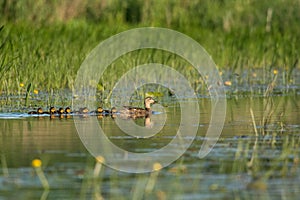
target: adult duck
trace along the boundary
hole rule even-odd
[[[136,118],[137,117],[143,117],[147,116],[152,113],[151,106],[151,105],[156,103],[156,101],[151,97],[146,97],[144,100],[144,108],[128,106],[124,106],[122,110],[120,112],[121,114],[130,115],[130,117]]]

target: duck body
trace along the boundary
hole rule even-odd
[[[55,108],[56,107],[50,107],[49,111],[42,112],[44,113],[42,114],[48,114],[52,115],[56,113],[57,112]]]
[[[30,114],[40,114],[38,115],[43,114],[45,113],[43,111],[42,108],[38,108],[37,111],[31,111],[27,113]]]
[[[151,111],[151,109],[145,109],[137,107],[125,106],[123,106],[124,109],[120,112],[122,113],[126,113],[135,115],[144,114],[149,114]]]
[[[94,115],[103,115],[101,114],[105,111],[104,110],[103,108],[99,106],[96,110],[91,111],[90,113]]]
[[[145,108],[136,107],[128,106],[123,106],[123,108],[120,112],[121,116],[126,116],[127,114],[127,118],[133,118],[146,117],[152,114],[151,105],[157,102],[151,97],[146,97],[144,101],[144,104]]]
[[[63,115],[65,112],[66,111],[62,108],[59,108],[57,112],[59,115]]]
[[[84,108],[80,108],[78,109],[80,110],[75,113],[82,114],[88,114],[89,111],[87,107],[82,107]]]

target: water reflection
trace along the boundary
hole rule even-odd
[[[115,114],[114,117],[112,114],[112,118],[115,119],[116,117],[120,117],[123,120],[131,120],[131,119],[136,121],[136,120],[140,119],[138,120],[143,120],[144,122],[144,127],[148,128],[152,128],[154,124],[151,120],[152,114],[150,113],[145,114],[147,115],[141,116],[136,115],[120,114],[119,116]]]
[[[210,108],[209,99],[199,99],[200,120],[197,136],[192,145],[181,158],[155,175],[150,173],[144,174],[129,174],[113,170],[102,164],[100,171],[98,162],[87,151],[78,137],[73,119],[65,116],[52,118],[48,116],[30,117],[24,117],[19,114],[15,116],[2,113],[0,117],[0,152],[1,156],[0,185],[0,199],[37,199],[41,197],[51,199],[89,199],[100,197],[107,199],[114,198],[135,199],[196,199],[205,198],[209,199],[222,198],[232,199],[237,198],[243,199],[251,197],[272,199],[280,197],[288,199],[297,199],[300,194],[299,186],[300,178],[299,156],[300,152],[300,132],[299,111],[300,105],[299,96],[279,96],[271,98],[274,109],[267,126],[263,126],[264,111],[264,98],[229,99],[226,121],[220,140],[209,155],[203,159],[198,159],[197,154],[202,143],[210,118]],[[149,138],[136,139],[122,132],[116,123],[118,116],[98,116],[98,122],[111,141],[125,149],[137,152],[149,152],[166,145],[176,132],[180,121],[180,107],[169,105],[166,109],[167,119],[160,133]],[[43,162],[42,168],[49,182],[50,188],[49,193],[44,191],[31,165],[31,161],[35,158],[40,158]],[[160,115],[153,115],[149,117],[131,119],[136,124],[143,127],[162,127],[161,122],[154,119]],[[250,111],[252,107],[257,126],[259,136],[255,137]],[[18,118],[4,119],[3,116],[13,116]]]

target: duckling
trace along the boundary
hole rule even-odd
[[[110,110],[106,109],[103,109],[102,115],[104,116],[108,116],[110,114]]]
[[[59,108],[57,112],[59,115],[65,114],[64,113],[64,109],[63,108]]]
[[[67,118],[68,119],[72,118],[71,115],[73,112],[72,112],[70,107],[66,107],[64,111],[66,119]]]
[[[151,109],[151,105],[157,102],[151,97],[146,97],[144,101],[144,106],[145,108],[134,107],[128,106],[124,106],[124,109],[120,111],[120,113],[130,115],[133,117],[143,117],[152,113]]]
[[[42,108],[39,107],[37,110],[38,111],[31,111],[27,113],[29,114],[43,114],[44,113],[42,109]]]
[[[87,107],[83,107],[85,108],[80,108],[79,110],[79,114],[87,114],[89,110],[88,109]]]
[[[117,116],[117,109],[114,107],[112,107],[110,112],[112,120],[113,118],[114,120]]]
[[[98,107],[96,111],[98,113],[102,113],[103,112],[103,108],[102,107]]]
[[[114,114],[117,113],[117,109],[114,107],[112,107],[110,113]]]
[[[72,112],[71,113],[71,108],[70,107],[66,107],[64,113],[67,114],[71,114]]]
[[[52,115],[56,113],[57,112],[55,107],[50,107],[49,111],[50,115]]]
[[[105,117],[106,116],[113,114],[116,114],[117,113],[117,109],[114,107],[112,107],[111,110],[107,109],[103,110],[102,113]]]
[[[49,111],[46,111],[42,113],[44,114],[48,114],[52,115],[56,113],[56,111],[55,107],[50,107]]]
[[[96,110],[90,112],[92,113],[99,114],[103,113],[103,111],[104,111],[102,107],[99,106]]]

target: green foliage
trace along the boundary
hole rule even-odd
[[[48,91],[60,89],[71,89],[78,69],[85,57],[98,43],[115,34],[135,27],[156,26],[171,28],[188,35],[200,43],[209,53],[220,68],[239,73],[254,68],[262,68],[269,71],[274,68],[282,68],[285,74],[285,84],[289,83],[293,69],[299,67],[300,22],[299,1],[292,1],[286,2],[278,0],[272,1],[230,1],[172,1],[166,0],[126,1],[116,0],[98,1],[94,0],[56,1],[26,1],[4,0],[0,4],[0,12],[4,14],[0,18],[0,93],[13,94],[20,90],[20,83],[31,84],[33,89]],[[150,59],[173,66],[185,73],[192,82],[192,84],[199,85],[199,80],[192,71],[186,70],[188,66],[178,56],[171,57],[172,61],[166,59],[170,59],[170,55],[154,51],[142,53],[131,54],[127,60],[121,59],[111,66],[113,70],[106,76],[113,76],[110,81],[100,81],[99,86],[102,90],[111,89],[114,80],[118,79],[124,72],[124,70],[141,63],[145,63]]]

